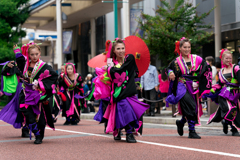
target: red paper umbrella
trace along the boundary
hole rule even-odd
[[[143,75],[147,70],[149,66],[150,62],[150,55],[149,50],[145,42],[140,38],[136,36],[129,36],[125,38],[125,45],[126,51],[125,55],[129,54],[133,54],[135,58],[136,63],[139,71],[139,77]]]
[[[90,60],[88,62],[88,66],[93,68],[100,67],[98,68],[105,66],[107,64],[106,59],[106,55],[102,54],[100,54],[94,57]]]

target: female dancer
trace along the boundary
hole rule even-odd
[[[22,52],[20,52],[20,48],[14,45],[14,51],[16,55],[16,65],[13,61],[8,63],[4,71],[6,75],[10,75],[19,71],[24,74],[20,77],[24,82],[18,84],[15,96],[11,102],[7,104],[0,114],[0,118],[4,121],[11,124],[16,128],[21,128],[22,123],[23,119],[22,114],[25,118],[26,127],[27,125],[30,130],[30,140],[32,131],[37,139],[33,142],[36,144],[41,144],[44,137],[44,132],[46,124],[50,127],[54,129],[54,126],[51,113],[51,109],[47,99],[53,95],[52,85],[54,85],[57,79],[57,73],[48,65],[40,59],[41,52],[40,48],[37,44],[32,43],[25,45],[21,48]]]
[[[240,96],[239,88],[240,84],[239,85],[240,79],[240,69],[238,65],[233,65],[232,62],[232,54],[230,51],[222,49],[221,52],[222,68],[219,72],[219,79],[216,85],[213,86],[212,92],[215,92],[214,96],[209,96],[215,99],[212,97],[216,97],[215,102],[216,102],[220,105],[219,106],[216,112],[210,116],[208,123],[209,124],[212,122],[219,122],[222,120],[223,127],[223,131],[226,135],[228,132],[228,125],[232,126],[231,127],[232,136],[239,136],[239,134],[237,128],[240,128],[240,123],[239,104],[239,100],[238,100]]]
[[[164,68],[159,76],[159,89],[161,93],[161,98],[163,98],[167,97],[167,95],[169,88],[169,82],[167,73],[166,68],[165,70]],[[166,107],[163,107],[163,110],[166,110]]]
[[[180,39],[182,40],[176,42],[175,53],[179,53],[177,54],[181,55],[171,62],[168,68],[168,74],[171,81],[170,86],[169,92],[166,101],[172,104],[178,104],[178,112],[182,115],[182,119],[176,121],[177,129],[179,135],[182,136],[183,134],[183,129],[184,125],[188,120],[189,130],[189,138],[193,138],[198,139],[202,138],[195,132],[195,124],[200,125],[200,120],[199,118],[202,114],[202,108],[200,102],[200,98],[202,94],[210,92],[211,86],[211,69],[209,65],[200,57],[196,55],[191,54],[191,45],[190,40],[184,37]]]
[[[120,130],[124,128],[127,132],[126,137],[126,141],[130,143],[137,143],[133,135],[133,130],[139,128],[139,120],[142,115],[150,106],[139,101],[135,95],[137,93],[134,79],[138,74],[138,68],[137,68],[134,56],[130,54],[125,57],[125,45],[122,39],[116,39],[113,43],[111,50],[111,54],[110,56],[113,60],[115,66],[110,66],[106,68],[107,75],[110,79],[111,87],[111,93],[108,89],[101,92],[108,92],[110,97],[110,102],[108,106],[104,115],[104,118],[108,119],[107,130],[106,128],[106,133],[113,132],[114,140],[121,140],[121,135]],[[96,83],[95,87],[95,91],[102,89]],[[102,79],[106,78],[106,74],[104,74]],[[96,99],[97,93],[94,95]]]
[[[68,124],[76,125],[79,123],[80,119],[80,112],[81,106],[85,105],[85,103],[84,99],[79,100],[74,97],[75,95],[76,94],[83,95],[83,91],[82,84],[83,80],[82,79],[81,74],[77,73],[76,74],[75,65],[71,63],[66,63],[65,66],[65,73],[61,74],[59,81],[59,88],[64,91],[63,92],[66,98],[66,100],[63,104],[62,116],[66,117],[66,122],[63,124],[66,125],[70,125]]]
[[[61,72],[56,83],[56,86],[53,86],[53,93],[54,93],[52,97],[49,98],[49,103],[53,106],[51,107],[52,111],[52,115],[54,123],[56,123],[57,119],[60,114],[62,110],[63,101],[64,103],[66,100],[66,96],[62,93],[64,89],[60,90],[59,83],[59,81],[58,81],[60,78],[61,74],[65,73],[65,66],[63,63],[61,67]]]

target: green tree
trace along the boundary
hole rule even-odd
[[[26,35],[26,31],[22,30],[21,26],[26,20],[29,16],[29,6],[28,1],[30,0],[0,0],[0,62],[3,62],[9,60],[13,60],[15,56],[12,50],[12,46],[19,41],[19,38],[27,36]]]
[[[156,12],[156,16],[151,16],[146,14],[142,14],[142,19],[138,20],[141,25],[141,28],[144,32],[143,39],[148,46],[151,54],[154,55],[158,55],[158,57],[161,61],[163,66],[167,66],[169,62],[177,56],[174,53],[175,45],[175,41],[180,39],[181,37],[185,37],[191,39],[191,45],[192,49],[191,52],[196,55],[202,45],[209,42],[209,39],[212,34],[201,29],[207,28],[211,28],[213,26],[209,24],[204,24],[203,20],[207,17],[214,8],[207,12],[200,15],[196,12],[197,5],[195,8],[192,3],[184,2],[184,0],[177,0],[173,8],[171,5],[164,0],[160,0],[164,7],[158,7],[155,12]]]

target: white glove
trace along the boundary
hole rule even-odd
[[[38,86],[38,82],[39,81],[35,80],[32,82],[33,86],[32,85],[33,90],[37,90]]]
[[[112,62],[112,58],[107,58],[107,66],[109,67],[113,67],[114,65],[113,60]]]
[[[197,90],[198,86],[198,83],[197,82],[193,82],[192,85],[193,89],[196,90]]]

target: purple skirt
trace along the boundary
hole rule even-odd
[[[116,103],[116,129],[118,129],[123,128],[129,124],[131,124],[132,127],[137,128],[139,127],[139,119],[150,106],[149,105],[139,101],[135,96],[131,96],[133,97],[128,97],[125,99],[123,99]]]
[[[20,111],[19,113],[19,96],[22,89],[22,83],[19,83],[17,87],[17,89],[15,94],[12,100],[1,110],[0,115],[0,120],[1,120],[12,125],[13,125],[14,128],[20,128],[22,127],[23,117],[21,113]]]

